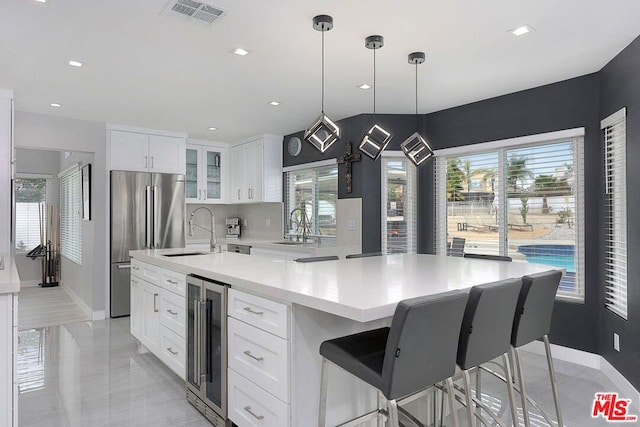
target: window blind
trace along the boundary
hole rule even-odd
[[[627,305],[627,211],[626,188],[626,110],[624,108],[601,122],[604,135],[604,141],[606,209],[605,249],[606,253],[605,270],[605,305],[608,309],[626,320],[628,316]]]
[[[404,158],[388,157],[383,157],[381,163],[382,172],[381,177],[381,195],[382,207],[381,216],[383,220],[381,221],[382,251],[388,253],[415,253],[417,249],[417,178],[416,167]]]
[[[81,177],[81,171],[78,164],[64,171],[59,175],[60,183],[60,247],[61,255],[73,262],[82,265],[82,232],[81,209],[82,186]]]
[[[464,240],[464,252],[469,253],[511,256],[515,262],[539,263],[563,268],[565,272],[557,296],[580,301],[584,300],[584,203],[583,180],[584,174],[583,137],[575,136],[553,140],[536,140],[532,135],[526,144],[502,145],[496,149],[493,143],[475,144],[464,153],[461,146],[454,154],[437,156],[435,164],[436,254],[453,255],[451,246],[454,237]]]
[[[336,233],[337,219],[338,179],[338,166],[334,163],[330,165],[306,168],[308,169],[298,168],[285,172],[284,205],[285,212],[284,217],[284,226],[285,234],[301,234],[302,230],[299,226],[301,222],[301,215],[298,211],[292,215],[292,211],[297,208],[303,209],[310,223],[310,234],[316,236],[335,237]]]

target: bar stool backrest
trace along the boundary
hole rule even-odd
[[[400,302],[397,306],[387,340],[382,372],[383,393],[387,399],[395,399],[415,393],[452,376],[455,371],[455,363],[459,332],[467,299],[466,293],[459,291],[452,291],[442,294],[405,300]]]
[[[464,258],[484,259],[485,260],[505,261],[510,262],[512,261],[512,258],[508,256],[491,255],[487,254],[480,254],[468,253],[464,252]]]
[[[382,252],[372,252],[368,253],[352,254],[346,255],[345,259],[361,258],[370,257],[381,256],[383,255]]]
[[[511,338],[511,344],[516,348],[540,338],[549,333],[556,293],[562,276],[562,271],[554,270],[528,276],[524,276],[522,289],[519,296],[513,324],[513,328]]]
[[[339,257],[335,255],[331,255],[333,256],[328,256],[308,257],[298,258],[293,261],[303,263],[317,262],[326,261],[339,260]]]
[[[522,279],[517,278],[471,287],[460,333],[460,338],[458,347],[457,362],[462,369],[468,369],[491,360],[509,351],[511,334],[516,305],[522,285]]]

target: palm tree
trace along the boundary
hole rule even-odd
[[[471,170],[471,161],[467,159],[463,161],[463,167],[462,169],[466,180],[467,188],[467,192],[470,192],[471,188],[471,181],[472,173],[474,173],[475,172]]]
[[[464,196],[462,194],[462,181],[464,177],[464,172],[460,168],[459,164],[459,160],[455,159],[448,159],[447,164],[447,199],[450,201],[459,201],[464,200]]]
[[[517,191],[518,187],[518,183],[519,179],[522,182],[525,178],[529,178],[533,176],[533,173],[526,167],[527,157],[519,157],[513,156],[509,158],[507,168],[507,181],[509,185],[513,186],[514,191]]]

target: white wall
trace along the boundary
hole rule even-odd
[[[11,175],[11,163],[13,160],[11,141],[12,100],[14,96],[12,92],[0,89],[0,254],[8,254],[12,252],[11,243]]]
[[[56,117],[18,111],[15,115],[14,141],[17,148],[29,148],[77,152],[92,153],[92,221],[83,222],[83,237],[83,259],[87,259],[80,268],[81,272],[75,276],[81,278],[81,282],[74,281],[68,284],[92,312],[94,318],[104,317],[106,272],[104,231],[108,220],[108,214],[105,210],[106,200],[106,124],[102,123]],[[64,268],[68,272],[75,270],[65,260],[62,264],[64,278]]]

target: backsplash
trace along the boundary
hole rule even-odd
[[[237,217],[241,219],[241,238],[260,240],[282,240],[283,234],[282,215],[283,203],[261,203],[257,204],[235,205],[186,204],[185,231],[186,243],[199,243],[210,240],[210,233],[195,226],[193,236],[189,236],[188,222],[190,218],[190,214],[200,207],[205,207],[210,209],[214,212],[216,232],[218,239],[225,238],[226,234],[226,218]],[[210,224],[209,214],[203,209],[195,213],[194,220],[196,224],[209,228]]]

